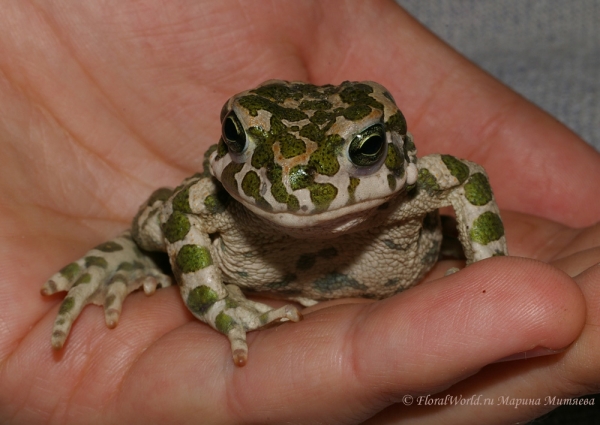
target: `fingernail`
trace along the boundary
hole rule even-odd
[[[555,350],[544,347],[536,347],[530,350],[523,352],[513,354],[498,360],[493,363],[496,363],[527,359],[544,356],[556,354],[565,350],[563,349]]]

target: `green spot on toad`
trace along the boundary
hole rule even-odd
[[[66,314],[71,311],[75,304],[75,301],[73,297],[66,297],[61,304],[58,314],[62,315]]]
[[[108,264],[105,258],[97,256],[88,256],[86,257],[85,258],[85,267],[88,268],[95,266],[96,267],[103,268],[107,268]]]
[[[123,246],[115,242],[105,242],[95,247],[95,249],[104,252],[114,252],[123,250]]]
[[[190,310],[195,313],[202,315],[204,315],[217,300],[218,302],[218,296],[216,292],[210,288],[204,285],[201,285],[191,290],[188,296],[187,301],[187,305]]]
[[[476,242],[485,245],[493,241],[499,240],[504,234],[504,228],[501,220],[497,213],[490,212],[485,212],[478,217],[473,223],[473,226],[469,233],[471,239]]]
[[[486,176],[481,173],[474,173],[464,186],[465,192],[465,196],[471,204],[479,206],[485,205],[491,201],[493,197],[491,188],[487,179]]]
[[[449,155],[442,155],[441,158],[444,163],[452,175],[457,178],[457,179],[461,185],[469,176],[469,170],[468,166],[461,161],[454,157]]]
[[[169,242],[173,243],[177,241],[183,240],[189,232],[191,225],[189,220],[186,215],[176,210],[170,215],[170,216],[163,228],[165,236]]]
[[[181,247],[176,257],[176,264],[182,273],[190,273],[207,267],[213,264],[210,252],[207,248],[196,245],[188,244]]]
[[[224,334],[228,334],[231,329],[235,326],[235,322],[233,318],[225,313],[221,311],[217,316],[215,322],[216,327],[220,332]]]
[[[69,281],[73,279],[79,274],[81,269],[79,265],[76,263],[70,263],[70,264],[61,269],[59,273],[63,276]]]

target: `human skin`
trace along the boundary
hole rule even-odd
[[[320,423],[355,424],[370,420],[374,423],[508,423],[538,416],[552,406],[484,406],[404,407],[403,395],[448,394],[519,397],[574,396],[599,390],[600,367],[595,359],[600,343],[600,226],[594,225],[600,216],[600,155],[558,122],[467,61],[428,32],[392,1],[303,1],[253,2],[251,8],[235,1],[106,2],[1,1],[0,54],[0,280],[0,422],[18,423]],[[510,257],[485,260],[444,278],[444,271],[454,263],[442,262],[427,277],[425,283],[384,301],[336,300],[305,310],[305,321],[248,334],[250,357],[244,369],[233,366],[227,339],[190,316],[175,287],[160,290],[150,298],[136,292],[126,300],[118,328],[107,330],[100,307],[85,308],[62,351],[51,350],[50,333],[62,295],[45,298],[38,293],[43,282],[58,269],[126,228],[139,206],[157,186],[175,186],[200,168],[204,150],[219,139],[219,109],[229,96],[271,78],[338,84],[344,80],[375,80],[388,88],[405,114],[420,154],[447,153],[480,163],[486,168],[505,222]],[[561,353],[541,356],[540,347]]]

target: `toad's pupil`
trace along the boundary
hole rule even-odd
[[[246,142],[246,138],[245,134],[241,125],[237,119],[234,114],[230,114],[230,115],[226,117],[223,126],[223,135],[229,146],[234,152],[240,152],[244,149]]]
[[[383,143],[383,139],[377,135],[373,135],[366,140],[360,147],[360,152],[364,155],[369,156],[373,156],[377,154],[381,150]]]

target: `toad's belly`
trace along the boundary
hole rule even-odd
[[[437,261],[442,235],[438,226],[389,229],[348,234],[341,238],[322,240],[300,240],[287,237],[263,239],[257,244],[245,237],[244,243],[238,238],[216,240],[213,246],[216,258],[226,283],[238,286],[246,292],[265,292],[281,298],[292,298],[303,297],[316,300],[350,297],[384,298],[418,283]]]

